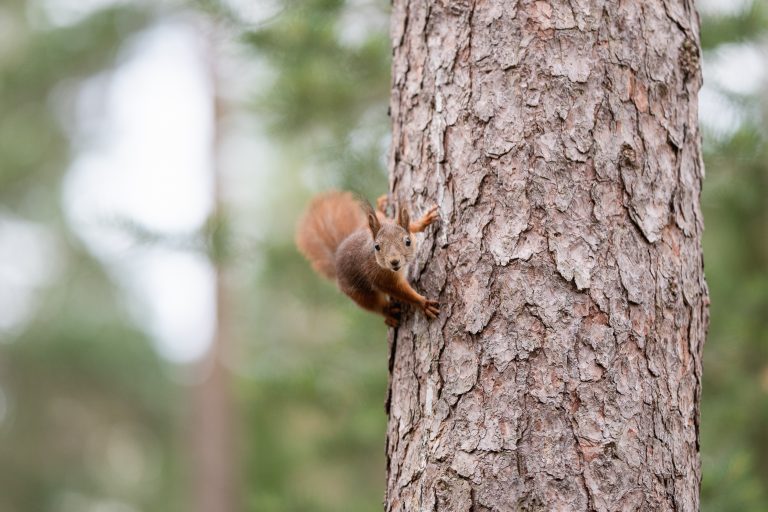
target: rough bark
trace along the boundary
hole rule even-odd
[[[418,268],[412,269],[419,290],[443,303],[439,319],[430,322],[414,313],[390,337],[387,511],[643,510],[698,510],[700,478],[698,440],[701,353],[708,317],[701,245],[702,221],[699,200],[703,172],[697,117],[697,93],[701,83],[698,18],[692,0],[601,1],[394,0],[392,23],[393,56],[391,185],[394,195],[420,212],[436,201],[443,221],[421,244]]]

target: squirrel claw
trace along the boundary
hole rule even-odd
[[[438,207],[439,206],[435,205],[429,209],[425,215],[426,219],[430,224],[435,221],[439,219]]]
[[[410,225],[410,231],[415,232],[422,232],[429,226],[435,222],[440,218],[438,211],[438,206],[434,205],[418,220]]]
[[[437,317],[439,313],[439,303],[435,301],[427,299],[422,306],[422,310],[427,317],[432,319]]]

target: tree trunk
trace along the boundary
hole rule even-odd
[[[241,508],[236,439],[236,412],[233,394],[232,375],[225,362],[232,350],[232,341],[227,263],[223,257],[225,250],[220,234],[213,232],[210,250],[210,264],[215,268],[216,282],[215,288],[216,324],[211,346],[197,368],[199,383],[192,388],[192,444],[191,448],[192,470],[192,503],[189,509],[195,512],[236,512]],[[212,108],[211,159],[211,178],[213,201],[213,220],[220,222],[224,214],[221,156],[223,141],[223,122],[226,108],[225,101],[219,94],[220,31],[216,24],[201,29],[209,31],[209,44],[206,57],[209,71]]]
[[[193,487],[191,491],[192,505],[188,509],[197,512],[237,512],[240,508],[235,439],[235,412],[230,371],[225,364],[225,359],[230,346],[230,333],[228,327],[228,297],[225,270],[219,267],[217,271],[216,297],[217,313],[217,326],[212,345],[197,369],[201,381],[192,388],[192,449],[191,454]]]
[[[697,92],[700,86],[698,18],[691,0],[600,1],[395,0],[392,20],[393,62],[391,183],[394,195],[418,213],[436,201],[443,221],[423,241],[415,277],[418,290],[442,303],[440,318],[430,322],[414,313],[391,335],[387,498],[387,511],[646,510],[698,510],[700,475],[698,445],[701,356],[708,316],[701,246],[702,221],[699,200],[703,172],[697,117]]]

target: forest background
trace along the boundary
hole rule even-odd
[[[207,472],[223,463],[236,476],[230,492],[244,511],[377,511],[383,499],[387,351],[383,321],[363,312],[312,272],[293,247],[293,227],[310,196],[329,187],[354,189],[371,199],[386,191],[390,57],[386,0],[307,0],[235,1],[5,0],[0,7],[0,511],[117,512],[200,510]],[[711,294],[711,323],[705,347],[701,434],[703,511],[768,511],[768,187],[768,4],[762,0],[701,0],[704,85],[699,98],[707,178],[703,191],[705,269]]]

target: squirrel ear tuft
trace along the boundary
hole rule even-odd
[[[363,204],[363,209],[365,210],[365,214],[368,219],[368,227],[371,228],[371,233],[375,239],[381,228],[381,223],[376,215],[376,213],[371,206],[367,202]]]
[[[359,203],[367,219],[368,225],[372,234],[374,239],[378,233],[381,228],[381,224],[373,208],[368,201],[362,198],[359,198]]]
[[[398,213],[398,217],[397,221],[400,226],[407,231],[409,230],[410,217],[408,212],[405,207],[400,207]]]
[[[374,238],[374,240],[381,227],[381,225],[375,213],[372,210],[367,213],[368,223],[369,227]]]

